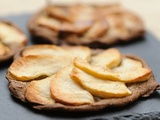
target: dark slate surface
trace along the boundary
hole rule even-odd
[[[138,120],[136,119],[145,120],[149,120],[151,119],[156,120],[160,119],[160,92],[158,91],[148,98],[142,98],[127,106],[119,108],[106,109],[102,111],[89,113],[75,113],[53,112],[43,112],[32,109],[30,106],[13,97],[10,93],[8,89],[8,82],[5,78],[6,71],[9,66],[10,63],[5,63],[2,65],[0,65],[0,120],[54,120],[52,119],[61,120],[66,119],[73,120],[71,119],[90,120],[122,120],[131,119]],[[119,48],[122,53],[130,53],[135,54],[141,57],[146,60],[146,61],[153,71],[153,72],[158,83],[160,83],[160,54],[159,56],[160,50],[160,44],[152,34],[148,32],[145,36],[146,37],[142,38],[138,41],[127,44],[112,46],[113,47]],[[29,36],[28,29],[27,31],[26,25],[27,21],[31,15],[29,14],[23,14],[25,15],[9,16],[0,17],[6,20],[12,21],[14,23],[18,26]],[[28,44],[32,44],[31,40]]]

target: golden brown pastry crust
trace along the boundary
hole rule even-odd
[[[92,47],[102,47],[112,45],[124,41],[122,42],[127,42],[135,39],[144,35],[145,31],[142,21],[138,16],[131,12],[117,5],[90,6],[80,5],[56,6],[55,4],[55,6],[48,6],[36,14],[29,20],[28,25],[29,30],[32,35],[37,38],[35,42],[40,42],[40,40],[54,44],[63,44],[82,45],[86,45]],[[43,16],[48,16],[52,19],[57,21],[60,23],[59,27],[53,30],[52,28],[44,24],[39,24],[36,22],[38,18]],[[79,10],[80,15],[75,15],[74,10],[76,8],[75,12]],[[87,11],[86,17],[84,14],[84,17],[82,12],[86,13]],[[52,7],[53,7],[53,11],[55,10],[55,12],[51,11]],[[71,17],[73,16],[77,16],[75,17]],[[66,12],[65,14],[63,13]]]
[[[101,110],[105,108],[112,107],[118,107],[123,106],[129,104],[134,101],[141,97],[147,97],[151,95],[155,90],[160,89],[160,85],[158,84],[154,78],[153,73],[152,75],[149,80],[148,80],[144,82],[132,83],[128,83],[127,86],[132,92],[132,95],[120,98],[109,98],[105,99],[95,98],[95,101],[97,102],[88,105],[84,105],[76,106],[66,105],[59,103],[52,104],[48,105],[40,104],[34,104],[27,101],[24,95],[28,84],[30,83],[28,82],[23,82],[14,80],[12,76],[8,72],[6,76],[9,82],[9,87],[10,91],[12,94],[13,95],[22,101],[25,102],[29,103],[33,108],[40,110],[55,111],[53,110],[68,111],[77,111],[75,112],[82,111],[96,111]],[[144,60],[134,55],[126,55],[122,56],[125,57],[133,59],[140,61],[145,68],[149,68],[147,64],[146,64]],[[19,56],[21,55],[19,54],[18,54]]]
[[[8,60],[12,58],[16,52],[18,50],[22,47],[26,46],[27,42],[27,38],[25,34],[23,33],[21,29],[20,29],[15,25],[10,22],[2,20],[0,20],[0,23],[8,25],[12,27],[23,36],[23,40],[20,40],[22,41],[18,44],[14,44],[14,41],[13,44],[6,45],[8,44],[3,43],[3,40],[0,40],[2,43],[3,44],[7,47],[8,47],[9,50],[10,51],[5,54],[0,56],[0,63]],[[10,34],[12,33],[8,33],[8,37]]]

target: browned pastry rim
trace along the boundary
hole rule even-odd
[[[90,40],[84,40],[87,38],[83,37],[82,38],[82,34],[78,34],[80,35],[71,32],[63,31],[56,31],[56,32],[45,26],[37,25],[36,25],[35,21],[41,14],[46,13],[47,9],[52,6],[48,6],[46,7],[35,14],[31,17],[28,23],[28,28],[35,42],[56,44],[57,45],[65,44],[74,45],[85,45],[94,48],[94,47],[98,48],[97,47],[101,48],[102,47],[109,46],[123,42],[127,42],[135,40],[138,38],[143,37],[145,33],[145,30],[141,19],[133,13],[127,10],[122,10],[121,12],[129,15],[134,17],[139,23],[139,29],[134,31],[135,32],[130,32],[130,35],[128,36],[121,36],[118,38],[109,37],[101,39],[101,37],[97,38],[93,38]],[[59,6],[61,5],[59,5],[54,5],[60,7],[65,7],[69,5]],[[93,5],[93,7],[98,7],[95,5]],[[58,34],[57,36],[54,34]],[[106,5],[102,6],[103,7]]]
[[[10,48],[10,52],[8,54],[1,56],[0,57],[0,63],[8,60],[12,58],[16,52],[18,50],[22,47],[24,47],[27,43],[27,37],[25,37],[24,42],[20,45],[18,47],[13,44],[11,46],[7,46]],[[0,20],[0,22],[2,22],[11,26],[17,29],[17,32],[18,30],[21,34],[26,35],[24,33],[19,27],[8,21]]]
[[[24,95],[28,84],[30,83],[28,82],[23,82],[14,80],[9,74],[10,73],[7,73],[6,78],[8,79],[9,83],[9,89],[13,96],[14,96],[22,101],[27,103],[29,104],[34,108],[39,110],[43,110],[52,111],[52,110],[59,111],[77,111],[75,112],[82,111],[96,111],[101,110],[105,108],[112,107],[118,107],[126,105],[131,103],[141,97],[147,97],[151,94],[156,90],[160,90],[160,86],[156,81],[154,78],[153,73],[149,80],[144,82],[134,83],[127,84],[127,87],[133,92],[132,95],[120,98],[115,98],[101,99],[97,99],[95,103],[89,105],[71,106],[58,103],[53,104],[49,105],[45,105],[37,104],[30,103],[26,100]],[[131,55],[130,54],[122,56],[125,57],[137,60],[141,62],[142,62],[144,68],[149,68],[147,64],[146,64],[144,60],[134,55]],[[20,51],[18,54],[20,55]]]

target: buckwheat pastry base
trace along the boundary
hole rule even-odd
[[[25,96],[26,90],[30,82],[23,82],[15,80],[13,76],[8,72],[6,76],[9,82],[9,89],[13,96],[17,97],[19,99],[24,102],[28,103],[34,108],[40,110],[55,111],[53,110],[68,111],[77,111],[75,112],[82,111],[96,111],[101,110],[105,108],[112,107],[118,107],[126,105],[131,103],[141,97],[148,97],[155,91],[160,89],[160,85],[158,84],[154,78],[153,74],[151,74],[151,76],[148,81],[132,83],[127,83],[126,85],[128,88],[132,93],[131,95],[123,97],[117,98],[104,98],[94,97],[95,102],[90,104],[78,105],[70,105],[64,104],[57,102],[47,105],[49,104],[33,103],[28,101]],[[143,67],[145,68],[149,68],[145,61],[137,56],[133,55],[123,55],[123,58],[129,58],[141,62]],[[18,55],[21,56],[21,54]]]
[[[12,58],[16,51],[18,50],[22,47],[23,47],[27,44],[27,40],[26,36],[18,27],[13,24],[9,22],[0,20],[0,52],[1,50],[0,55],[0,63],[8,60]]]
[[[32,36],[36,38],[35,42],[45,42],[55,44],[59,44],[57,45],[63,44],[82,45],[86,45],[92,47],[101,47],[108,46],[119,43],[124,42],[128,42],[130,41],[143,36],[145,32],[144,26],[142,21],[138,16],[131,12],[125,9],[119,5],[118,4],[108,5],[94,6],[96,5],[81,5],[77,4],[79,5],[72,5],[60,6],[56,5],[48,6],[36,14],[29,20],[28,25],[29,30],[32,35]]]

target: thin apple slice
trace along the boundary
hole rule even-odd
[[[121,64],[118,66],[114,68],[111,69],[115,72],[120,72],[127,70],[132,70],[133,68],[133,70],[137,68],[142,68],[143,67],[141,62],[139,61],[128,58],[123,58]],[[126,71],[126,72],[127,72],[128,71]]]
[[[121,65],[121,66],[117,68],[111,69],[99,67],[95,67],[90,65],[86,60],[79,58],[75,58],[74,61],[74,65],[78,68],[94,76],[99,78],[112,80],[119,81],[127,83],[136,82],[140,82],[145,81],[149,79],[152,73],[152,71],[151,70],[147,68],[143,68],[140,62],[135,61],[137,60],[131,60],[133,59],[128,60],[129,58],[126,58],[128,61],[127,62],[124,58]]]
[[[68,55],[68,52],[66,51],[61,47],[54,45],[32,45],[34,46],[30,46],[23,50],[22,52],[22,56],[35,55],[46,55],[57,56],[61,56]]]
[[[26,44],[26,36],[21,32],[20,31],[20,30],[8,23],[2,22],[0,22],[0,41],[4,44],[8,46],[13,46],[20,45],[18,46]]]
[[[92,66],[85,60],[79,57],[76,57],[74,60],[74,65],[78,68],[96,77],[104,79],[115,80],[120,80],[120,79],[119,75],[116,74],[111,71],[111,70],[104,66],[105,67],[99,66],[101,67],[97,66]]]
[[[99,21],[98,19],[86,33],[84,36],[85,37],[89,39],[97,39],[102,36],[107,32],[108,26],[107,22],[105,20],[101,19]]]
[[[0,42],[0,56],[7,55],[5,54],[9,53],[10,50],[9,47],[5,46],[4,44]]]
[[[114,73],[119,75],[121,79],[121,81],[123,81],[127,83],[134,82],[140,82],[148,80],[151,76],[152,75],[152,71],[148,68],[143,68],[142,63],[136,60],[135,60],[128,58],[124,58],[122,61],[121,65],[117,67],[112,69],[112,70]]]
[[[58,72],[51,81],[51,93],[54,99],[62,103],[72,105],[77,105],[90,104],[94,102],[93,96],[87,91],[85,90],[75,82],[73,81],[69,75],[73,67],[74,66],[67,66],[65,67]]]
[[[70,13],[71,12],[70,16],[70,20],[73,22],[63,22],[61,26],[61,31],[70,32],[81,34],[85,32],[91,28],[93,24],[95,19],[94,10],[93,8],[85,5],[75,5],[77,6],[73,6],[69,8]],[[78,13],[80,14],[77,14]]]
[[[80,57],[87,60],[88,61],[90,61],[91,55],[91,51],[89,47],[81,46],[71,46],[73,47],[69,46],[66,46],[62,47],[63,49],[71,54],[76,57]]]
[[[124,82],[112,81],[104,79],[97,78],[77,68],[73,68],[73,69],[70,75],[75,81],[76,82],[80,83],[82,86],[92,94],[99,97],[104,98],[118,97],[122,97],[127,96],[132,94],[132,93],[126,86]]]
[[[91,52],[89,48],[84,46],[65,46],[61,47],[54,45],[33,45],[35,46],[30,46],[23,50],[22,52],[22,56],[35,55],[47,55],[58,56],[62,56],[67,55],[68,57],[70,56],[74,56],[74,57],[78,56],[84,59],[90,60]]]
[[[52,6],[47,8],[47,12],[49,15],[50,16],[53,18],[56,18],[60,20],[61,21],[73,22],[72,21],[70,16],[71,14],[69,11],[69,10],[64,7],[64,8],[56,6]]]
[[[81,34],[85,32],[89,29],[90,29],[90,28],[92,25],[93,21],[89,20],[83,20],[85,21],[81,20],[83,21],[78,20],[80,21],[75,21],[74,23],[64,22],[62,23],[61,28],[60,30],[63,31],[71,32],[79,34]]]
[[[47,56],[43,55],[42,56],[38,55],[40,56],[26,56],[21,58],[17,60],[12,63],[9,69],[9,72],[17,79],[15,80],[25,81],[29,81],[33,79],[35,79],[39,77],[50,76],[54,74],[58,71],[63,67],[67,65],[69,65],[73,63],[73,60],[74,58],[66,56],[55,57],[51,56]]]
[[[121,60],[121,54],[119,50],[115,48],[112,48],[108,49],[104,51],[99,54],[96,55],[92,57],[91,62],[91,66],[104,67],[112,68],[118,66],[120,64]]]
[[[36,21],[37,24],[40,25],[45,26],[52,29],[52,30],[57,31],[60,29],[60,22],[54,18],[47,16],[39,16]]]
[[[29,102],[38,104],[42,104],[47,105],[56,103],[55,102],[55,100],[51,97],[50,86],[50,82],[52,79],[54,75],[49,77],[48,77],[44,79],[40,80],[31,81],[28,86],[25,93],[25,97]]]

